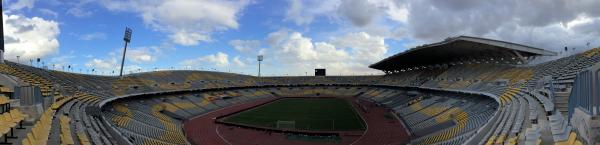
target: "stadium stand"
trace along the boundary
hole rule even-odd
[[[4,84],[0,91],[0,132],[4,143],[28,145],[61,144],[154,144],[158,145],[197,144],[198,139],[193,139],[186,132],[185,123],[198,117],[248,104],[256,104],[286,97],[311,97],[335,96],[360,100],[355,105],[363,115],[378,108],[385,108],[378,111],[390,113],[399,123],[388,123],[382,120],[381,127],[391,125],[406,128],[407,136],[392,136],[407,138],[402,142],[388,142],[386,137],[371,136],[368,129],[363,138],[353,138],[357,144],[391,144],[395,143],[455,145],[462,144],[593,144],[598,131],[590,127],[598,113],[598,65],[600,61],[600,48],[538,64],[528,64],[539,57],[557,55],[553,52],[513,43],[475,37],[459,36],[436,43],[420,46],[382,60],[369,67],[386,72],[386,75],[360,76],[329,76],[257,77],[228,73],[201,71],[158,71],[126,75],[122,78],[110,76],[88,75],[33,67],[8,61],[0,65],[0,74],[14,77],[19,86],[32,86],[39,89],[39,101],[35,95],[21,94]],[[205,144],[227,144],[221,140],[210,140],[211,135],[206,135]],[[296,140],[311,138],[319,140],[324,137],[306,137],[291,135]],[[207,132],[191,130],[204,136]],[[370,132],[384,134],[386,130]],[[342,138],[340,142],[350,144]],[[28,99],[33,101],[21,103]]]

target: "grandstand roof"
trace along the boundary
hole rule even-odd
[[[549,51],[542,49],[515,43],[476,37],[464,36],[460,36],[458,37],[448,38],[440,42],[419,46],[384,59],[374,64],[370,65],[370,68],[382,70],[399,70],[409,68],[419,67],[439,64],[443,64],[451,62],[459,62],[473,60],[505,59],[520,60],[523,62],[536,56],[552,56],[558,54],[555,52]]]

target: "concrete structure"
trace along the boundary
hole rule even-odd
[[[558,53],[529,46],[497,40],[466,36],[457,36],[459,37],[448,38],[441,42],[419,46],[398,54],[389,57],[369,66],[371,68],[378,69],[388,73],[392,73],[405,70],[410,70],[428,67],[442,67],[445,65],[450,65],[471,62],[483,62],[487,61],[503,63],[526,64],[537,56],[554,56]]]

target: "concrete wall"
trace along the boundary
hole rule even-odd
[[[592,145],[599,145],[600,143],[600,118],[596,117],[592,117],[589,113],[580,108],[575,108],[571,120],[570,119],[571,124],[578,135],[582,142]]]

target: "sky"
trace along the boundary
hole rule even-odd
[[[377,70],[367,68],[370,64],[419,45],[441,41],[446,38],[464,35],[489,38],[518,43],[558,52],[563,56],[600,46],[600,1],[595,0],[397,0],[2,0],[5,48],[5,58],[11,61],[42,66],[34,61],[38,58],[50,69],[69,71],[67,66],[71,66],[73,72],[89,73],[113,75],[113,71],[118,72],[124,47],[123,34],[125,27],[133,29],[132,40],[128,47],[124,73],[170,69],[185,69],[219,71],[253,75],[257,75],[258,69],[257,55],[264,55],[261,74],[266,76],[311,75],[315,68],[326,68],[329,75],[359,75],[382,74]],[[566,45],[572,51],[561,53]]]

